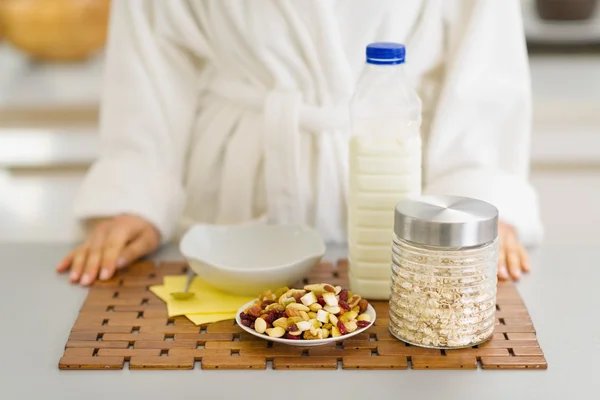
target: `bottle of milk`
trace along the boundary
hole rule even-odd
[[[351,290],[367,298],[387,300],[390,294],[391,250],[395,204],[408,195],[421,195],[421,102],[417,93],[411,86],[404,70],[405,48],[402,44],[384,42],[369,44],[366,49],[366,64],[351,102],[351,133],[349,157],[349,200],[348,221],[349,277]]]

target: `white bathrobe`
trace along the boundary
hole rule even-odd
[[[76,200],[75,211],[80,219],[127,213],[139,214],[157,226],[165,242],[195,223],[234,224],[265,220],[282,223],[303,223],[316,227],[329,242],[346,240],[348,102],[363,67],[365,46],[374,41],[399,41],[407,46],[406,69],[423,101],[423,192],[460,195],[482,199],[497,205],[502,220],[514,226],[525,244],[538,244],[542,233],[536,194],[528,182],[531,98],[527,55],[518,0],[121,0],[113,2],[102,96],[100,130],[102,145],[100,157],[90,170]]]

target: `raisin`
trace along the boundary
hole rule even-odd
[[[251,323],[251,321],[247,319],[241,319],[242,326],[243,325],[247,327],[250,327]]]
[[[324,300],[322,295],[318,295],[317,298],[317,300],[320,305],[324,307],[326,304],[326,302]]]

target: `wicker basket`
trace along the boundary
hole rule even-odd
[[[585,20],[591,17],[594,13],[597,4],[597,0],[536,0],[536,4],[538,12],[541,18],[545,20],[564,21],[568,21]]]
[[[110,0],[0,0],[0,22],[5,40],[11,43],[16,47],[36,59],[48,61],[77,61],[85,59],[104,47],[106,40]]]

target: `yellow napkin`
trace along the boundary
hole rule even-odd
[[[197,276],[191,282],[189,290],[195,294],[193,298],[186,300],[177,300],[173,299],[170,293],[176,292],[184,290],[187,276],[165,276],[163,279],[163,285],[150,286],[150,290],[167,304],[168,313],[169,317],[184,315],[197,325],[235,318],[236,311],[242,306],[248,302],[254,299],[254,297],[244,296],[234,296],[223,292],[211,286]]]

